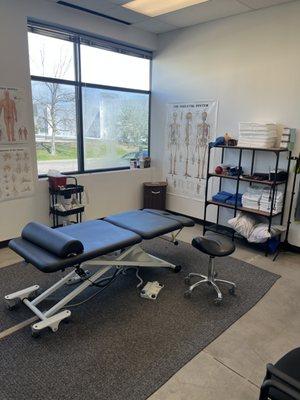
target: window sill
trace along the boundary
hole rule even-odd
[[[75,176],[75,177],[94,175],[107,174],[128,173],[141,173],[145,171],[153,171],[154,167],[144,168],[138,168],[132,169],[128,168],[116,169],[105,170],[91,171],[87,171],[80,173],[81,172],[69,173],[65,173],[66,177],[71,176]],[[47,175],[39,175],[38,177],[39,181],[47,180],[48,179]]]

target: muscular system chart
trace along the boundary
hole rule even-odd
[[[10,200],[26,196],[31,196],[34,191],[34,186],[32,157],[30,149],[28,145],[30,138],[30,133],[26,123],[25,114],[25,102],[23,90],[15,88],[0,86],[0,201]]]

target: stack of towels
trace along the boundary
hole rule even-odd
[[[226,203],[231,205],[235,205],[236,201],[237,202],[237,206],[242,206],[242,195],[243,194],[239,193],[236,195],[237,194],[232,195],[229,199],[226,200]]]
[[[278,147],[278,134],[277,125],[272,123],[268,123],[264,124],[262,123],[240,122],[239,125],[239,133],[238,146],[247,147],[252,147],[269,148]]]
[[[213,196],[212,195],[212,200],[217,202],[224,203],[232,205],[236,205],[235,204],[237,200],[237,206],[239,206],[239,208],[242,204],[242,194],[238,193],[237,195],[229,192],[223,191],[221,191],[219,192]]]
[[[272,195],[273,189],[269,187],[262,188],[253,186],[249,187],[242,197],[242,203],[243,207],[262,211],[270,213],[271,211]],[[275,192],[273,208],[273,213],[279,213],[282,211],[284,194],[282,191],[276,190]]]
[[[264,211],[270,213],[271,211],[272,193],[272,189],[268,188],[264,189],[260,200],[260,204],[259,209],[260,211]],[[284,194],[282,191],[276,190],[275,193],[273,208],[273,213],[279,213],[282,211],[283,205],[283,200]]]
[[[246,192],[242,195],[242,203],[243,207],[249,208],[252,209],[259,210],[260,205],[260,201],[264,190],[258,187],[253,186],[248,188]]]

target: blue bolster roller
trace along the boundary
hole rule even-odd
[[[37,222],[31,222],[25,226],[22,232],[22,238],[56,255],[61,258],[65,258],[71,255],[77,255],[83,252],[84,248],[82,243],[78,240],[59,231]]]

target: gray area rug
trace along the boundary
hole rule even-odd
[[[182,297],[185,290],[184,277],[188,272],[195,271],[206,273],[208,258],[187,244],[181,242],[177,247],[159,238],[144,243],[144,248],[153,254],[182,266],[182,273],[175,274],[167,270],[142,270],[144,280],[156,280],[165,285],[156,302],[139,298],[136,288],[137,281],[133,271],[115,281],[109,288],[89,302],[72,310],[72,321],[68,324],[61,324],[58,333],[45,332],[40,339],[31,339],[29,327],[0,340],[0,399],[5,400],[63,400],[67,399],[78,400],[91,399],[100,400],[145,400],[191,359],[257,303],[277,280],[279,276],[230,257],[217,260],[216,264],[219,276],[238,283],[237,296],[228,295],[227,287],[223,287],[224,299],[222,306],[216,307],[213,302],[215,294],[208,285],[195,290],[191,300]],[[18,264],[0,270],[0,294],[2,299],[5,294],[38,282],[44,287],[58,279],[59,274],[42,274],[31,267]],[[1,299],[1,330],[32,316],[24,306],[13,312],[7,312]],[[81,300],[98,289],[92,287],[89,293],[75,300]]]

